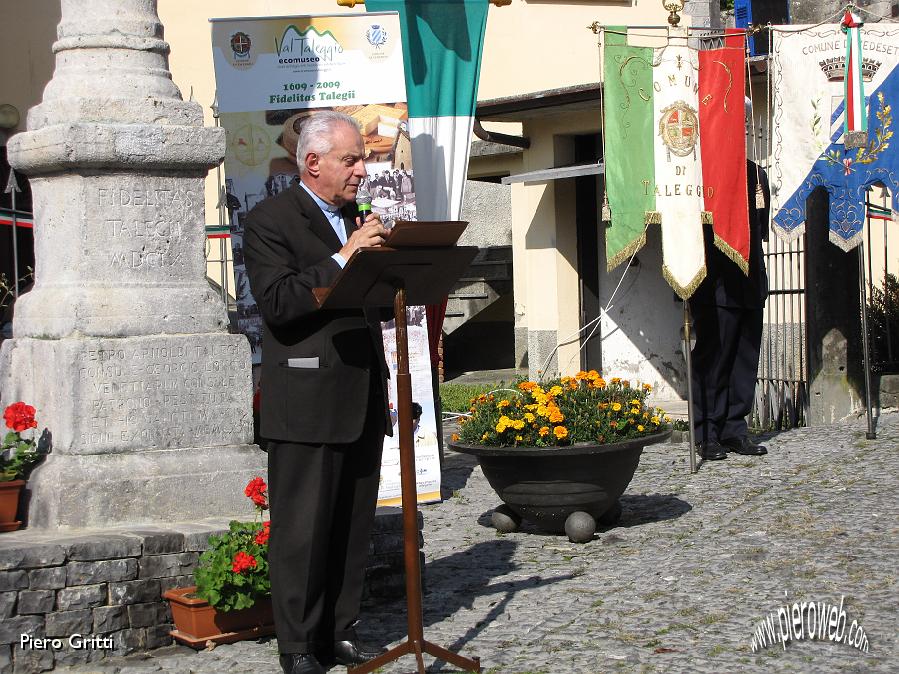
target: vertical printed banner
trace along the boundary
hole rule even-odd
[[[298,173],[294,151],[303,122],[320,110],[337,110],[355,118],[365,143],[365,158],[374,211],[395,219],[417,219],[416,199],[399,21],[395,13],[264,18],[212,19],[212,39],[219,118],[226,131],[225,186],[231,202],[240,206],[234,211],[231,229],[239,330],[249,338],[255,363],[262,362],[262,319],[250,290],[242,253],[244,223],[247,213],[259,202],[286,189],[297,189]],[[436,428],[426,323],[422,310],[411,308],[409,319],[410,365],[414,398],[423,408],[416,445],[418,499],[422,502],[440,499],[439,446],[422,431]],[[386,438],[378,503],[388,504],[400,501],[399,456],[394,440]],[[396,409],[395,372],[395,331],[391,322],[384,325],[385,350],[392,372],[391,401]]]

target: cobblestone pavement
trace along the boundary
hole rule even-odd
[[[770,454],[762,458],[731,455],[727,460],[704,464],[696,475],[689,474],[686,444],[655,445],[645,450],[637,474],[622,500],[623,515],[617,527],[601,530],[593,541],[580,546],[526,527],[519,533],[499,535],[489,525],[489,514],[498,501],[475,463],[467,455],[447,454],[444,502],[423,507],[425,522],[426,584],[424,604],[425,639],[481,659],[483,670],[492,674],[555,674],[662,671],[728,672],[737,671],[896,671],[899,598],[896,579],[899,541],[899,413],[892,411],[880,417],[877,440],[866,440],[864,419],[764,436]],[[148,672],[277,674],[276,643],[270,641],[223,646],[199,653],[180,647],[64,671],[132,674]],[[775,639],[787,622],[777,609],[797,602],[843,603],[846,635],[855,620],[868,638],[869,653],[848,644],[803,640],[752,651],[750,640],[761,620],[772,613]],[[362,634],[370,642],[398,643],[406,633],[404,603],[366,606]],[[415,671],[414,658],[407,657],[380,670],[385,674]],[[453,668],[426,658],[430,672],[450,672]],[[807,631],[810,612],[800,606]]]

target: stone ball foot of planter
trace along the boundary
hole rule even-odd
[[[589,513],[581,511],[575,511],[568,516],[564,526],[565,532],[572,543],[584,543],[592,540],[594,534],[596,529],[596,520]]]
[[[599,524],[606,527],[610,527],[615,525],[619,522],[622,515],[622,507],[620,501],[616,500],[614,504],[602,515],[598,519]]]
[[[517,531],[521,525],[522,518],[507,505],[502,504],[493,510],[491,517],[491,523],[496,530],[503,533],[511,533]]]

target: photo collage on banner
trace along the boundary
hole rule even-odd
[[[384,218],[416,220],[415,189],[398,15],[394,13],[227,19],[212,19],[212,36],[219,119],[226,132],[225,187],[231,203],[240,205],[233,211],[231,231],[239,329],[251,343],[254,365],[262,362],[262,319],[250,289],[242,252],[243,230],[247,214],[256,204],[287,189],[295,189],[299,179],[295,151],[302,123],[321,110],[336,110],[354,117],[364,138],[368,189],[372,196],[372,208]],[[424,307],[410,307],[408,316],[409,360],[414,399],[423,409],[415,433],[418,501],[425,502],[440,499],[440,477],[436,419]],[[379,504],[389,505],[401,502],[398,438],[385,438]],[[383,324],[385,351],[391,372],[390,393],[392,409],[396,410],[396,361],[395,328],[392,321]]]

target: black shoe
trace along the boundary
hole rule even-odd
[[[385,649],[378,649],[364,645],[359,640],[343,640],[339,641],[335,641],[333,647],[333,659],[336,663],[347,667],[360,665],[384,653]]]
[[[303,653],[288,653],[286,654],[281,654],[279,660],[284,674],[325,674],[326,670],[322,666],[314,655]]]
[[[698,454],[705,460],[710,461],[726,459],[727,457],[727,450],[720,444],[716,441],[710,441],[697,443]]]
[[[767,454],[767,448],[753,442],[745,436],[741,438],[728,438],[720,441],[727,451],[737,453],[743,455],[758,456]]]

